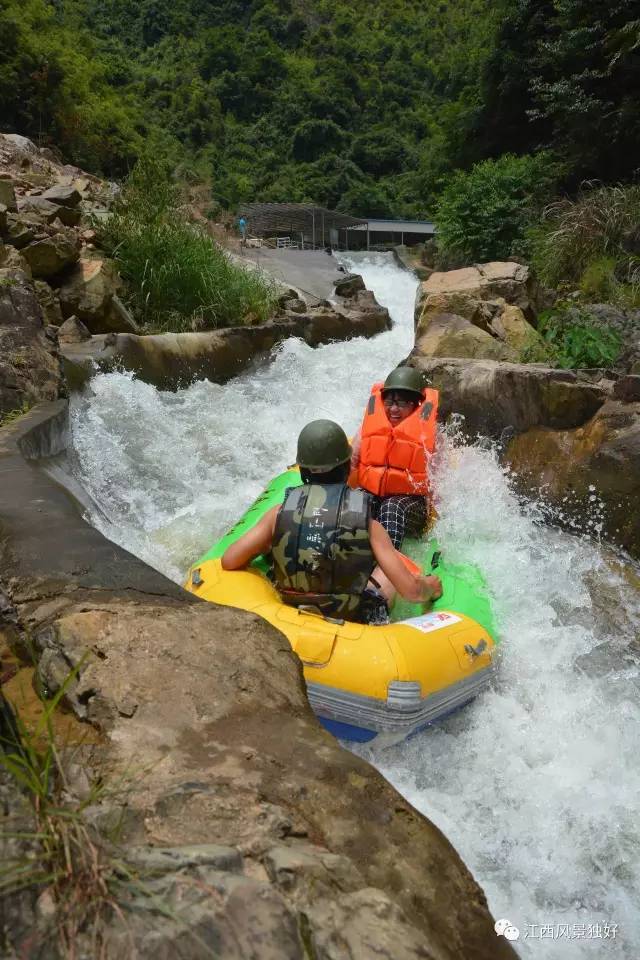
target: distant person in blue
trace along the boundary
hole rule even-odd
[[[238,219],[238,224],[241,236],[241,244],[244,245],[246,241],[246,237],[247,223],[246,219],[242,216]]]

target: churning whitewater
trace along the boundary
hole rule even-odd
[[[636,960],[640,942],[639,692],[640,570],[620,555],[545,525],[538,506],[522,504],[490,447],[462,445],[451,430],[442,432],[436,477],[438,508],[437,537],[450,560],[478,564],[490,586],[502,642],[498,674],[493,687],[453,718],[388,751],[360,749],[405,797],[442,829],[485,890],[494,916],[507,919],[520,931],[515,947],[522,956],[569,960],[599,955]],[[395,320],[394,329],[377,337],[311,349],[298,339],[281,344],[274,359],[223,386],[201,381],[175,394],[161,392],[124,374],[99,375],[72,403],[72,470],[90,496],[89,520],[106,535],[180,582],[189,564],[230,527],[274,475],[294,459],[296,435],[307,421],[321,416],[339,421],[349,433],[356,429],[373,379],[380,379],[412,349],[412,315],[416,280],[384,254],[351,262]]]

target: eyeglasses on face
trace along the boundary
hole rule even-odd
[[[384,406],[389,408],[393,406],[404,410],[412,408],[416,405],[416,401],[402,397],[400,395],[390,392],[384,394],[383,401]]]

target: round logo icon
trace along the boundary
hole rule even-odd
[[[499,936],[504,936],[506,940],[513,941],[517,940],[519,937],[519,929],[507,919],[503,918],[496,921],[494,925],[495,932]]]

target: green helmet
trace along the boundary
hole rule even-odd
[[[343,430],[337,423],[327,420],[315,420],[306,425],[299,434],[297,449],[297,461],[299,466],[319,472],[327,472],[349,460],[351,456],[351,449],[347,436]]]
[[[421,397],[425,386],[422,374],[419,370],[406,366],[400,366],[391,371],[385,381],[383,387],[383,392],[391,389],[405,391],[417,394]]]

